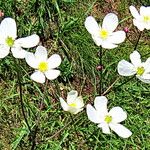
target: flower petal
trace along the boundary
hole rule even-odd
[[[26,51],[20,47],[12,47],[11,50],[14,57],[17,58],[24,59],[27,53],[27,51]]]
[[[0,58],[4,58],[5,57],[9,54],[10,50],[10,47],[9,47],[5,45],[1,45],[0,43]]]
[[[136,77],[140,80],[145,83],[150,83],[150,79],[145,79],[140,76],[136,75]]]
[[[67,96],[67,102],[68,104],[75,103],[73,102],[77,99],[78,93],[76,90],[73,90],[69,92]]]
[[[4,19],[3,19],[0,25],[0,39],[3,38],[12,37],[14,40],[17,36],[17,29],[15,20],[11,18],[6,18]]]
[[[128,129],[122,125],[120,124],[114,124],[110,123],[109,125],[112,130],[121,137],[123,138],[127,138],[131,136],[132,134],[132,132]]]
[[[101,128],[102,128],[102,132],[106,134],[110,134],[111,133],[110,130],[109,125],[106,123],[101,123],[97,126]]]
[[[140,9],[140,15],[143,16],[147,16],[148,15],[147,11],[147,7],[143,6],[141,6]]]
[[[103,42],[102,43],[102,47],[106,49],[112,49],[117,47],[118,46],[114,44],[107,41],[107,40]]]
[[[76,114],[82,111],[84,109],[82,108],[69,107],[69,110],[68,111],[73,114]]]
[[[112,35],[113,36],[108,37],[108,40],[110,43],[117,44],[121,43],[125,40],[126,36],[125,32],[123,31],[115,31],[117,32],[113,32]]]
[[[47,61],[47,54],[48,56],[46,48],[42,46],[38,46],[36,49],[35,55],[36,59],[40,62],[41,61]]]
[[[80,96],[76,98],[75,102],[77,106],[77,108],[81,108],[85,105],[84,104],[83,100],[81,96]]]
[[[94,107],[96,108],[96,112],[97,110],[101,116],[102,113],[104,115],[108,113],[107,107],[107,103],[108,101],[106,97],[104,96],[97,96],[94,101]]]
[[[135,27],[136,26],[140,31],[143,31],[145,27],[145,24],[143,22],[136,19],[133,19],[133,23]]]
[[[57,54],[53,54],[47,61],[50,69],[56,68],[57,67],[61,64],[61,57]]]
[[[27,52],[25,58],[26,61],[28,65],[32,67],[33,68],[37,69],[38,67],[38,62],[35,57],[33,53],[29,52]]]
[[[59,99],[62,107],[64,111],[68,111],[69,108],[67,103],[65,102],[63,98],[60,97]]]
[[[33,34],[33,35],[22,38],[20,38],[15,41],[15,45],[19,45],[20,47],[27,48],[31,48],[36,46],[37,44],[38,46],[39,40],[39,36],[35,34]]]
[[[44,83],[45,81],[45,77],[43,73],[39,71],[34,72],[31,76],[31,79],[39,83]]]
[[[45,76],[50,80],[54,80],[55,79],[60,75],[60,71],[58,70],[53,70],[55,69],[51,70],[53,69],[49,70],[45,72]]]
[[[130,63],[125,60],[121,60],[118,64],[117,69],[119,74],[123,76],[130,76],[136,74],[136,71],[134,66]]]
[[[132,51],[134,52],[130,54],[130,59],[132,63],[135,67],[139,67],[141,64],[141,58],[140,54],[136,51]]]
[[[140,15],[137,10],[134,6],[130,6],[129,8],[131,13],[134,18],[139,18],[140,16]]]
[[[100,27],[99,27],[97,22],[96,22],[95,18],[94,18],[91,16],[90,16],[86,18],[85,23],[84,23],[86,28],[91,35],[98,35],[99,33]]]
[[[113,107],[109,112],[110,116],[112,116],[112,122],[115,123],[119,123],[123,121],[127,118],[127,113],[124,111],[123,110],[121,107]]]
[[[92,35],[92,37],[96,45],[98,46],[102,45],[102,39],[98,36],[96,36]]]
[[[110,13],[106,15],[103,21],[102,28],[107,30],[111,32],[112,32],[117,28],[118,24],[118,19],[117,15],[114,14],[114,13]]]
[[[87,115],[89,120],[95,123],[100,123],[100,120],[97,112],[94,107],[92,107],[89,103],[86,107],[86,109]]]

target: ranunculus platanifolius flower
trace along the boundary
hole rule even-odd
[[[117,70],[118,68],[118,73],[123,76],[127,76],[136,75],[137,78],[146,83],[150,83],[150,58],[149,58],[144,62],[141,61],[141,57],[139,53],[136,51],[134,51],[134,52],[130,54],[130,57],[131,63],[125,60],[121,60],[118,64]]]
[[[102,26],[97,23],[95,19],[91,16],[87,17],[85,21],[85,26],[88,31],[91,35],[93,39],[97,46],[102,46],[103,48],[110,49],[116,48],[118,45],[116,44],[122,43],[125,39],[126,36],[124,31],[113,31],[117,28],[118,24],[118,18],[114,13],[110,13],[106,15],[103,20]]]
[[[127,113],[120,107],[114,107],[108,111],[107,106],[108,99],[104,96],[97,96],[94,101],[94,107],[89,104],[86,107],[87,115],[89,120],[97,124],[99,128],[102,128],[102,132],[108,134],[112,133],[111,132],[110,129],[112,130],[121,137],[123,138],[127,138],[131,136],[132,134],[132,132],[128,129],[122,125],[120,123],[126,119],[127,117]]]
[[[17,58],[21,58],[19,59],[25,58],[26,52],[23,48],[30,48],[36,46],[39,42],[39,36],[35,34],[33,34],[30,36],[25,37],[17,39],[17,29],[15,20],[11,18],[6,18],[1,22],[0,27],[0,58],[4,58],[5,57],[9,54],[11,48],[11,51],[14,57]]]
[[[43,83],[45,82],[45,78],[50,79],[48,80],[53,80],[57,78],[60,74],[60,71],[57,69],[56,69],[61,63],[61,58],[58,54],[54,54],[48,58],[48,56],[46,48],[42,46],[38,46],[36,49],[36,50],[35,54],[34,54],[30,52],[27,53],[25,57],[25,59],[28,65],[35,69],[35,72],[31,75],[31,79],[39,83]]]

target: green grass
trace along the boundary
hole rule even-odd
[[[0,9],[4,11],[5,15],[16,19],[18,30],[18,37],[26,36],[36,32],[41,37],[41,44],[47,48],[50,54],[56,53],[60,54],[63,60],[61,68],[62,75],[55,81],[49,81],[45,87],[30,80],[29,76],[33,70],[26,64],[24,60],[20,60],[22,71],[23,93],[23,98],[28,121],[34,132],[38,116],[40,116],[36,137],[36,149],[39,150],[123,150],[146,150],[150,149],[150,118],[150,95],[149,93],[150,85],[141,82],[135,78],[115,91],[113,91],[107,95],[109,102],[108,107],[121,106],[128,114],[128,119],[122,123],[134,133],[129,139],[123,139],[119,137],[114,133],[110,135],[103,134],[99,128],[93,123],[89,121],[86,115],[85,110],[73,117],[74,123],[72,121],[69,114],[63,111],[58,100],[57,96],[67,95],[68,90],[75,89],[82,94],[85,103],[93,102],[95,97],[98,93],[99,72],[95,69],[99,62],[97,54],[99,49],[93,42],[91,37],[84,27],[85,18],[89,15],[93,15],[98,21],[102,20],[108,10],[117,13],[120,20],[127,19],[118,27],[122,30],[124,26],[129,26],[132,22],[132,18],[125,19],[130,16],[128,8],[131,4],[138,6],[149,4],[148,0],[139,1],[135,0],[116,1],[112,8],[106,1],[86,0],[81,1],[77,0],[66,0],[62,1],[50,0],[7,0],[7,2],[0,0]],[[3,59],[0,59],[0,150],[8,150],[13,149],[22,150],[27,150],[31,149],[32,143],[31,137],[22,115],[19,94],[19,89],[17,81],[17,76],[11,55]],[[125,43],[120,44],[118,48],[105,51],[103,58],[104,69],[103,73],[104,89],[105,91],[113,82],[119,76],[116,69],[117,64],[121,59],[125,59],[129,60],[129,55],[133,50],[133,46],[127,39]],[[138,50],[143,56],[149,52],[149,39],[148,41],[149,32],[145,31],[138,45]],[[136,42],[137,31],[135,27],[131,26],[129,34],[132,42]],[[129,78],[121,77],[114,86],[118,86]],[[78,138],[75,132],[74,125],[78,133]],[[150,54],[142,58],[144,61]]]

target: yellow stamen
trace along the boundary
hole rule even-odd
[[[70,104],[69,105],[69,106],[74,107],[78,106],[77,105],[76,103],[72,103]]]
[[[144,22],[148,23],[149,21],[150,23],[150,16],[144,16],[143,18]]]
[[[38,69],[42,72],[44,72],[48,70],[48,63],[46,62],[40,62],[38,66]]]
[[[138,76],[139,74],[140,76],[143,75],[143,74],[145,71],[144,67],[138,67],[136,72]]]
[[[108,36],[108,31],[104,29],[100,30],[100,36],[102,39],[106,39]]]
[[[12,47],[14,44],[14,39],[13,38],[8,36],[6,39],[6,44],[10,47]]]
[[[106,123],[110,123],[112,120],[112,116],[108,115],[106,115],[104,120],[105,120]]]

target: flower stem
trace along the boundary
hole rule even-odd
[[[136,50],[140,39],[142,34],[141,30],[138,37],[138,38],[135,45],[134,50]]]
[[[19,93],[20,97],[21,109],[24,119],[29,130],[31,133],[31,128],[30,127],[27,119],[25,114],[24,107],[23,99],[22,92],[23,94],[22,90],[21,77],[21,71],[20,64],[16,62],[15,58],[14,58],[16,73],[17,71],[17,75],[19,87]]]
[[[101,67],[100,74],[100,96],[102,94],[103,88],[103,78],[102,80],[103,76],[103,71],[102,73],[103,69],[102,58],[102,47],[100,47],[99,54],[99,59],[100,63],[99,61]]]

